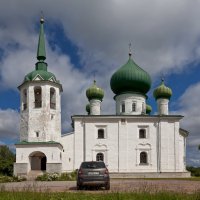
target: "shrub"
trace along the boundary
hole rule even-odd
[[[15,156],[13,152],[6,146],[0,146],[0,174],[6,175],[8,176],[12,176],[13,174],[13,164],[15,161]]]
[[[69,173],[64,173],[60,174],[56,173],[46,173],[37,177],[36,180],[39,181],[69,181],[76,180],[76,171]]]
[[[6,176],[0,175],[0,183],[11,182],[19,182],[27,180],[26,179],[26,178],[14,176]]]
[[[199,177],[200,175],[200,167],[195,167],[189,166],[188,165],[187,170],[190,171],[192,176]]]

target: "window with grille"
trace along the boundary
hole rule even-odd
[[[96,161],[104,161],[104,154],[102,153],[97,153],[96,157]]]
[[[147,153],[145,152],[141,152],[140,155],[140,164],[148,164]]]
[[[132,112],[135,112],[136,110],[136,102],[133,102],[132,105]]]

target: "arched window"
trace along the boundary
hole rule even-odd
[[[22,96],[23,94],[22,100],[23,104],[22,107],[23,105],[22,109],[25,110],[27,109],[27,90],[25,89],[24,88],[23,92]]]
[[[144,129],[140,129],[139,132],[139,138],[141,139],[146,138],[146,130]]]
[[[41,108],[42,106],[42,91],[41,87],[35,87],[34,90],[35,104],[35,108]]]
[[[122,113],[126,112],[125,111],[125,103],[123,102],[121,106]]]
[[[132,112],[135,112],[136,110],[136,102],[133,102],[132,105]]]
[[[141,152],[140,155],[140,164],[148,164],[147,153],[145,152]]]
[[[98,129],[98,139],[102,139],[105,138],[104,131],[104,129]]]
[[[55,109],[56,107],[56,92],[54,88],[50,88],[50,107],[51,109]]]
[[[104,161],[104,154],[102,153],[97,153],[96,157],[96,161]]]

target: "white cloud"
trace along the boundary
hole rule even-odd
[[[183,95],[182,95],[178,101],[179,106],[180,104],[180,109],[177,111],[182,114],[186,116],[184,118],[182,121],[182,126],[190,132],[188,139],[188,145],[191,146],[195,147],[197,148],[200,143],[200,131],[199,133],[200,127],[200,115],[199,108],[200,90],[200,82],[199,82],[195,84],[186,89],[186,90]]]
[[[133,44],[133,50],[136,61],[153,75],[156,75],[162,72],[170,73],[173,71],[178,71],[185,67],[186,63],[193,61],[199,57],[199,42],[200,28],[197,20],[200,16],[199,10],[200,2],[196,1],[178,0],[179,1],[165,0],[161,2],[157,0],[147,1],[149,0],[139,1],[129,0],[121,1],[117,0],[105,1],[94,1],[88,0],[82,1],[70,0],[66,1],[62,0],[58,3],[53,1],[45,0],[41,1],[37,0],[29,2],[22,0],[17,2],[10,0],[3,0],[0,13],[2,28],[6,30],[4,36],[0,37],[0,41],[17,41],[22,45],[26,47],[32,43],[29,37],[33,28],[33,23],[38,17],[41,8],[44,12],[47,23],[50,21],[61,23],[66,33],[77,45],[80,49],[80,55],[82,60],[85,64],[85,70],[90,72],[96,69],[100,76],[105,73],[105,69],[110,75],[110,72],[125,62],[128,56],[128,44],[131,40]],[[12,12],[12,15],[8,14]]]
[[[3,110],[0,109],[0,141],[2,141],[6,138],[10,140],[15,139],[19,136],[19,113],[16,111],[11,109]]]

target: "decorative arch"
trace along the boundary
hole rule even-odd
[[[92,150],[93,151],[92,160],[100,161],[104,161],[107,165],[108,150],[107,145],[100,143],[99,143],[95,145],[94,146]]]
[[[36,152],[32,152],[29,156],[31,170],[37,170],[46,171],[46,167],[47,159],[46,155],[43,152],[39,151],[34,151]]]

